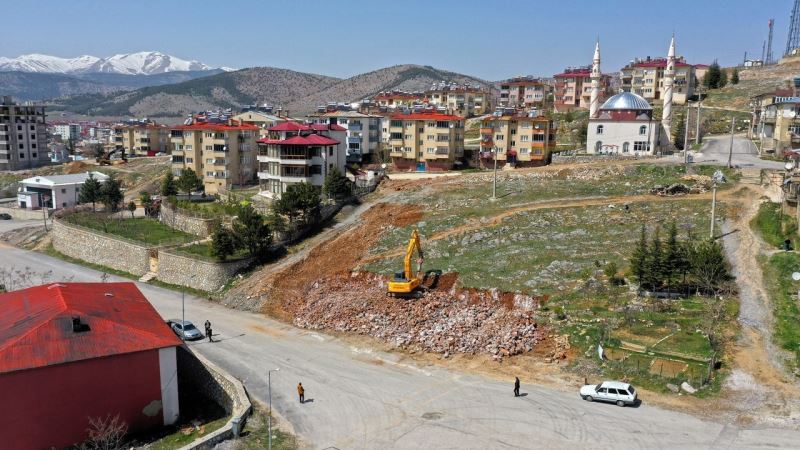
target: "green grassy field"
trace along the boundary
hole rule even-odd
[[[767,260],[763,261],[762,266],[764,268],[765,284],[768,288],[773,305],[773,315],[775,319],[774,339],[779,346],[791,353],[792,358],[789,362],[790,366],[794,368],[800,367],[800,308],[798,304],[798,292],[800,292],[800,283],[792,280],[792,273],[800,270],[800,255],[793,252],[777,253]]]
[[[126,239],[150,245],[159,245],[189,242],[199,239],[198,237],[169,227],[156,220],[149,218],[117,219],[112,218],[102,213],[81,212],[65,216],[65,220],[74,224]]]
[[[797,223],[795,218],[790,214],[785,211],[782,215],[780,204],[776,203],[767,202],[761,204],[758,212],[751,222],[751,227],[756,230],[767,243],[775,247],[780,247],[786,238],[794,242],[797,234]],[[784,224],[781,227],[781,217]]]

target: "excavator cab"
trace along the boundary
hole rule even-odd
[[[395,272],[393,280],[388,283],[388,289],[387,294],[391,296],[410,296],[414,295],[421,284],[421,281],[416,274],[412,272],[412,259],[415,249],[419,255],[418,262],[418,271],[422,271],[423,255],[418,230],[414,229],[408,244],[406,254],[404,260],[404,270],[401,272]]]

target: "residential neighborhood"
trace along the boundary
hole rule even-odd
[[[797,448],[800,389],[800,0],[701,2],[657,5],[650,15],[629,0],[593,7],[582,2],[486,4],[472,0],[394,4],[356,0],[345,5],[305,1],[269,4],[248,0],[233,5],[165,2],[138,8],[119,2],[65,4],[46,0],[8,8],[0,60],[0,397],[6,401],[0,436],[1,449],[194,449]],[[207,24],[239,24],[234,32],[198,33]],[[250,16],[262,18],[257,27],[241,26]],[[121,23],[138,23],[135,37]]]

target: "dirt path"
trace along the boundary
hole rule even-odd
[[[742,327],[742,333],[733,350],[733,368],[726,382],[736,412],[732,419],[740,423],[795,424],[800,420],[800,387],[786,372],[782,363],[783,351],[774,345],[772,336],[773,318],[769,296],[764,287],[763,273],[759,264],[759,257],[768,253],[765,243],[750,227],[749,223],[759,210],[759,199],[763,194],[762,187],[748,186],[745,196],[740,199],[741,212],[732,223],[726,223],[722,232],[739,231],[724,238],[724,246],[739,288],[740,305],[739,320]]]
[[[577,198],[540,201],[514,206],[494,216],[477,220],[472,220],[463,225],[423,237],[426,242],[441,240],[453,236],[500,225],[504,219],[523,212],[547,209],[559,209],[592,206],[633,204],[641,202],[665,202],[699,200],[711,200],[711,192],[693,195],[664,197],[647,194],[643,195],[606,197]],[[363,263],[368,263],[387,258],[400,256],[405,253],[404,247],[399,247],[394,250],[364,258]],[[726,191],[718,194],[718,199],[722,200],[731,194]]]

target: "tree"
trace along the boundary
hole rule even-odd
[[[635,248],[630,261],[631,271],[636,279],[638,284],[643,287],[647,280],[647,266],[646,268],[648,251],[647,245],[646,226],[642,223],[640,238]]]
[[[140,191],[140,202],[143,207],[147,207],[152,201],[152,199],[150,193],[146,191],[142,191],[141,193]]]
[[[94,178],[94,174],[90,172],[88,177],[81,187],[79,193],[79,203],[92,203],[92,210],[95,211],[95,203],[101,199],[101,185],[99,181]]]
[[[231,255],[236,251],[238,245],[235,234],[228,229],[218,224],[215,228],[212,234],[211,251],[212,255],[216,257],[221,261],[225,261],[227,257]]]
[[[720,72],[720,76],[718,86],[720,88],[722,88],[726,86],[728,82],[728,75],[726,70],[722,69]]]
[[[667,285],[671,287],[676,278],[684,274],[687,268],[685,250],[678,240],[677,233],[677,227],[674,221],[670,225],[664,251],[664,262]]]
[[[671,131],[672,135],[671,137],[677,149],[681,150],[685,150],[685,126],[686,116],[689,112],[688,109],[682,114],[676,114],[673,119],[672,124]]]
[[[326,176],[323,184],[322,191],[324,194],[335,199],[345,197],[351,193],[350,182],[345,175],[344,176],[336,166]]]
[[[137,208],[135,203],[134,201],[130,201],[127,206],[127,210],[131,213],[132,219],[134,216],[134,214]]]
[[[190,168],[183,168],[177,182],[177,186],[181,191],[185,192],[189,195],[189,199],[191,202],[191,192],[198,189],[202,184],[200,179],[194,170]]]
[[[660,230],[657,226],[649,248],[649,253],[645,264],[647,284],[654,290],[661,286],[665,278],[664,254],[660,237]]]
[[[116,211],[124,199],[124,197],[121,188],[121,182],[115,178],[113,172],[103,184],[100,190],[100,198],[108,211]]]
[[[731,75],[730,81],[732,85],[737,85],[739,82],[739,75],[738,68],[734,68]]]
[[[706,240],[695,245],[689,253],[690,271],[692,275],[700,285],[708,291],[716,294],[724,282],[730,279],[728,265],[724,257],[722,246],[716,241]]]
[[[92,144],[91,147],[92,153],[98,162],[103,158],[105,154],[105,150],[103,144]]]
[[[716,61],[710,65],[703,78],[702,85],[707,89],[716,89],[720,87],[720,80],[722,75],[723,74],[719,65]]]
[[[164,197],[168,197],[176,195],[178,192],[174,176],[170,170],[166,175],[162,182],[160,194]]]
[[[290,185],[277,202],[273,203],[273,208],[276,213],[289,216],[290,222],[294,222],[295,218],[302,214],[306,223],[310,223],[317,219],[319,215],[320,199],[320,187],[307,183],[298,183]]]
[[[286,222],[282,216],[276,213],[274,209],[271,209],[265,218],[265,221],[274,235],[278,233],[283,233],[287,230],[287,226]]]
[[[115,450],[123,448],[124,438],[128,431],[128,425],[117,415],[114,416],[108,415],[105,419],[100,417],[94,418],[89,418],[88,439],[81,447],[90,450]]]
[[[250,256],[259,256],[267,249],[272,240],[272,235],[269,227],[262,216],[250,205],[240,207],[238,214],[233,223],[233,232],[238,243],[248,250]]]

